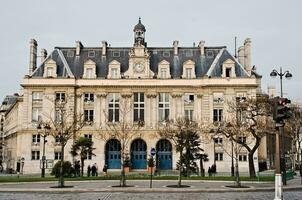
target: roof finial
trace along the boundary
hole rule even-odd
[[[139,17],[139,23],[141,23],[141,17]]]

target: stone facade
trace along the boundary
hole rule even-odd
[[[43,57],[41,65],[36,66],[37,41],[31,40],[30,46],[30,57],[29,74],[25,76],[22,82],[22,95],[10,111],[6,113],[4,130],[6,143],[10,151],[10,155],[13,159],[13,163],[8,166],[15,169],[18,162],[22,164],[23,173],[39,173],[43,139],[37,139],[37,121],[49,117],[55,118],[54,105],[55,99],[68,96],[68,106],[78,113],[83,113],[89,122],[80,130],[80,135],[92,137],[96,155],[86,161],[86,165],[97,163],[100,170],[111,156],[106,154],[106,141],[102,140],[99,135],[107,132],[107,123],[118,123],[118,116],[119,109],[110,109],[125,98],[131,98],[131,105],[140,104],[140,109],[136,113],[133,109],[127,117],[130,121],[144,120],[144,126],[141,130],[140,138],[133,138],[142,140],[146,147],[145,152],[147,158],[152,147],[156,147],[161,139],[157,133],[161,121],[168,118],[173,119],[186,116],[199,123],[211,123],[216,120],[222,120],[227,117],[227,102],[237,97],[255,97],[261,90],[261,78],[251,66],[251,40],[247,39],[244,46],[239,49],[239,56],[238,60],[229,53],[225,47],[204,47],[205,42],[201,41],[197,47],[179,47],[179,41],[174,41],[172,47],[148,47],[145,38],[146,28],[139,22],[134,29],[134,46],[122,48],[109,47],[104,40],[101,47],[85,47],[77,40],[75,48],[71,47],[65,48],[56,47],[54,51],[47,56],[46,50],[42,51]],[[205,170],[214,163],[214,153],[219,153],[216,163],[218,172],[230,172],[231,158],[219,145],[210,140],[202,144],[202,147],[209,156],[209,161],[205,163]],[[55,159],[55,154],[59,149],[54,138],[48,137],[46,145],[46,159]],[[171,157],[165,158],[171,161],[174,170],[179,156],[172,145]],[[73,161],[69,151],[74,140],[70,140],[66,147],[64,158]],[[246,158],[243,158],[239,165],[241,171],[248,172],[248,163]],[[257,152],[254,156],[256,170],[257,168]],[[129,143],[128,148],[131,152],[133,143]],[[228,143],[227,139],[223,137],[223,142]],[[243,149],[242,155],[248,155]],[[40,152],[39,157],[33,152]],[[140,99],[135,98],[141,94]],[[140,168],[132,170],[145,170]]]

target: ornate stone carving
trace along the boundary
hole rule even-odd
[[[156,98],[157,97],[157,93],[147,93],[146,96],[148,98]]]
[[[131,98],[132,97],[132,93],[123,93],[121,94],[122,98]]]
[[[106,98],[107,94],[108,93],[99,93],[95,95],[99,98]]]
[[[183,96],[183,93],[173,93],[171,94],[172,98],[179,98]]]
[[[197,98],[202,98],[203,96],[203,94],[197,94],[197,96],[196,94]]]

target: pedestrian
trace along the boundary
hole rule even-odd
[[[75,170],[75,174],[76,176],[80,176],[80,161],[76,161],[74,166]]]
[[[91,169],[90,165],[88,165],[87,170],[87,176],[90,177]]]
[[[107,171],[108,167],[106,163],[103,168],[103,171],[105,175],[107,175]]]
[[[208,168],[208,172],[209,178],[212,174],[211,173],[211,167]]]
[[[94,165],[92,165],[91,170],[92,176],[95,176],[96,174],[96,166]]]
[[[95,166],[95,175],[98,176],[98,167],[96,163],[94,164]]]

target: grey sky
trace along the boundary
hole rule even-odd
[[[284,80],[284,89],[285,95],[296,100],[302,101],[302,81],[300,77],[302,70],[302,59],[299,55],[302,51],[302,28],[301,24],[302,16],[302,0],[255,0],[251,1],[245,0],[212,1],[206,0],[133,0],[129,1],[121,0],[102,1],[98,0],[77,1],[73,0],[53,0],[49,1],[33,0],[22,1],[12,0],[2,0],[0,10],[0,65],[1,69],[0,78],[0,101],[8,94],[20,92],[20,83],[24,75],[28,73],[29,51],[29,39],[34,38],[38,41],[39,53],[41,48],[45,48],[50,53],[55,46],[75,46],[75,40],[81,40],[84,46],[101,46],[101,41],[106,40],[113,46],[131,46],[133,42],[133,26],[138,22],[138,17],[142,16],[142,23],[147,27],[146,40],[149,46],[172,46],[173,40],[179,40],[181,46],[191,46],[201,40],[205,40],[207,46],[226,45],[230,52],[234,53],[234,35],[238,38],[238,47],[246,37],[252,38],[252,55],[253,63],[257,68],[258,73],[263,74],[262,89],[266,92],[268,84],[276,85],[279,92],[279,79],[273,79],[268,76],[271,70],[280,66],[291,71],[294,77],[290,80]]]

